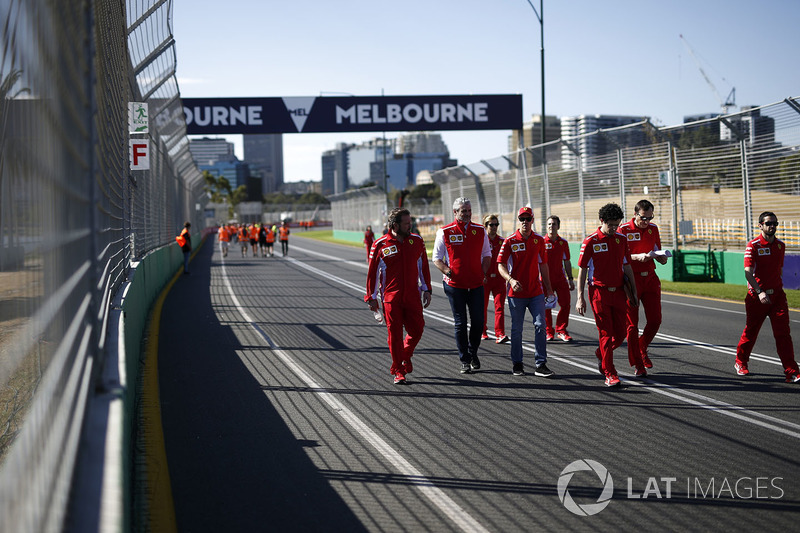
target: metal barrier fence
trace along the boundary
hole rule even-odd
[[[794,97],[781,102],[728,115],[671,127],[657,128],[647,120],[627,126],[596,131],[535,146],[492,159],[442,170],[432,174],[432,179],[442,188],[442,203],[446,221],[451,220],[450,207],[457,197],[466,196],[472,199],[474,220],[487,213],[499,213],[502,235],[514,232],[516,210],[523,205],[531,205],[542,233],[548,215],[555,214],[561,218],[561,233],[567,240],[580,241],[598,225],[597,212],[602,205],[613,201],[622,206],[628,218],[632,217],[636,201],[646,197],[653,203],[664,247],[706,247],[742,249],[755,232],[759,213],[768,210],[775,211],[780,221],[779,236],[791,251],[800,251],[800,106]]]
[[[172,241],[185,221],[197,220],[193,206],[202,194],[202,178],[190,158],[174,72],[175,54],[170,29],[171,1],[153,0],[118,2],[63,0],[7,0],[0,3],[0,225],[0,531],[50,531],[64,528],[80,436],[90,396],[96,392],[107,349],[105,336],[110,303],[125,280],[132,261]],[[128,171],[128,108],[130,100],[149,103],[150,171]]]

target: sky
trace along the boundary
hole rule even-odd
[[[172,28],[176,42],[178,86],[183,97],[245,97],[494,94],[523,94],[523,121],[541,112],[540,22],[528,0],[342,0],[333,3],[328,0],[174,0]],[[681,124],[685,115],[719,112],[721,102],[734,87],[737,105],[765,105],[800,95],[800,74],[795,53],[800,47],[800,0],[605,0],[543,0],[546,115],[571,116],[586,114],[648,116],[656,126]],[[378,133],[338,134],[284,134],[284,181],[321,180],[321,153],[340,142],[357,143],[382,135]],[[465,164],[506,154],[510,131],[441,132],[452,157]],[[238,156],[242,159],[241,136],[230,136]],[[719,97],[702,76],[698,62],[713,84]],[[539,0],[530,0],[539,12]]]

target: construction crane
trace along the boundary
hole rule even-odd
[[[729,110],[736,107],[735,98],[735,87],[732,87],[730,92],[725,100],[722,99],[714,84],[704,70],[700,61],[688,41],[680,33],[680,38],[684,43],[695,61],[700,72],[716,97],[720,104],[723,116],[724,115],[728,114]]]

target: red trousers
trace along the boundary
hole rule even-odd
[[[599,335],[599,347],[596,354],[602,365],[603,370],[606,376],[617,374],[613,361],[613,351],[620,346],[625,339],[627,322],[627,301],[624,290],[620,287],[613,291],[601,287],[589,286],[589,297]],[[632,353],[629,348],[629,361],[632,367],[641,362],[640,358],[632,359]]]
[[[771,303],[766,305],[761,303],[758,297],[749,292],[745,297],[746,324],[737,347],[736,362],[746,367],[751,353],[764,320],[769,316],[778,355],[784,368],[785,376],[791,376],[798,373],[798,365],[794,357],[793,343],[790,332],[790,321],[788,307],[785,293],[782,289],[778,289],[770,295]]]
[[[383,308],[388,334],[388,344],[392,360],[390,373],[405,375],[406,372],[402,362],[411,359],[414,349],[420,340],[424,329],[423,309],[420,299],[416,297],[415,301],[405,301],[401,299],[385,302]],[[404,337],[404,326],[406,333]]]
[[[552,322],[552,309],[545,309],[546,327],[546,331],[547,335],[554,335],[554,333],[567,333],[567,327],[570,313],[571,297],[568,281],[565,279],[560,283],[552,287],[557,297],[559,308],[556,320],[555,331]]]
[[[628,303],[627,310],[628,323],[627,330],[627,340],[630,358],[632,348],[639,347],[641,355],[646,353],[649,346],[659,329],[662,322],[661,301],[661,286],[660,279],[651,271],[647,276],[636,275],[636,281],[637,293],[640,304],[639,308],[632,307]],[[641,336],[639,334],[639,311],[640,307],[644,309],[645,318],[647,322]]]
[[[506,282],[498,273],[495,278],[487,278],[487,282],[484,286],[484,325],[482,334],[486,336],[488,323],[487,316],[487,311],[490,294],[494,296],[494,306],[495,310],[494,315],[494,331],[497,338],[499,339],[505,336],[504,329],[504,323],[505,309],[504,305],[507,292],[507,287]]]

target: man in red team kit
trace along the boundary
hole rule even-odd
[[[545,309],[545,296],[552,294],[547,258],[547,254],[542,236],[532,231],[533,223],[533,213],[531,208],[526,206],[518,211],[519,229],[505,239],[497,258],[499,273],[508,283],[508,302],[512,320],[511,333],[511,346],[512,374],[516,376],[524,375],[522,340],[526,310],[530,311],[534,324],[534,356],[535,366],[534,375],[542,377],[551,377],[555,374],[547,367]]]
[[[628,320],[627,331],[628,351],[639,348],[645,368],[652,368],[652,363],[648,356],[648,348],[662,323],[661,300],[661,283],[655,271],[655,261],[665,265],[669,257],[662,249],[658,226],[651,222],[654,217],[654,205],[649,201],[643,198],[635,206],[635,214],[632,220],[620,226],[618,231],[626,236],[632,261],[631,266],[634,274],[638,297],[647,322],[642,335],[639,337],[639,308],[628,305],[627,315]]]
[[[584,293],[587,278],[589,282],[589,297],[599,334],[599,347],[595,354],[599,360],[599,371],[604,374],[606,386],[615,386],[621,384],[613,362],[613,350],[620,346],[625,339],[627,320],[627,296],[631,305],[638,306],[636,286],[633,282],[633,272],[630,265],[631,261],[626,238],[617,231],[624,214],[618,204],[605,204],[598,212],[602,226],[583,241],[578,262],[579,274],[576,311],[583,316],[587,308]],[[633,352],[629,351],[629,363],[636,368],[636,377],[646,376],[646,371],[640,358],[630,359]]]
[[[375,235],[372,229],[371,225],[367,225],[364,234],[363,244],[364,242],[366,249],[367,262],[369,262],[369,258],[371,249],[375,239]]]
[[[497,344],[509,342],[509,337],[505,336],[504,327],[506,289],[506,281],[499,275],[497,267],[497,257],[504,240],[497,232],[499,221],[497,214],[486,214],[483,219],[483,223],[492,252],[491,261],[484,286],[484,325],[482,339],[487,341],[489,320],[487,309],[490,295],[494,295],[494,330]]]
[[[373,312],[378,310],[377,296],[380,292],[388,334],[388,343],[392,360],[390,372],[394,377],[394,384],[406,384],[406,375],[414,370],[411,360],[415,346],[419,343],[424,327],[423,307],[427,308],[431,300],[431,287],[430,272],[425,245],[419,235],[410,233],[411,217],[407,209],[396,208],[389,214],[387,226],[389,231],[374,242],[370,255],[367,279],[365,300]],[[403,336],[404,326],[407,334]]]
[[[484,283],[490,264],[492,254],[490,245],[483,226],[471,222],[472,212],[470,199],[461,196],[453,202],[454,222],[439,228],[436,234],[432,255],[433,264],[443,273],[443,287],[449,301],[454,318],[455,337],[461,365],[460,372],[465,375],[481,368],[477,353],[484,325]],[[467,318],[468,314],[470,325],[468,330]]]
[[[557,234],[560,227],[560,217],[552,215],[546,220],[547,233],[544,237],[545,246],[547,253],[550,281],[557,298],[560,309],[557,315],[555,329],[553,326],[551,309],[545,309],[546,329],[546,340],[552,340],[556,336],[564,342],[572,342],[572,338],[567,331],[570,311],[571,297],[570,291],[574,290],[574,285],[569,247],[567,241]]]
[[[782,273],[785,251],[785,244],[775,237],[778,224],[777,216],[773,212],[765,211],[759,217],[760,236],[748,242],[745,252],[744,261],[745,276],[750,287],[745,298],[746,324],[736,350],[735,369],[738,375],[744,376],[749,374],[748,366],[749,358],[764,320],[769,315],[778,355],[784,368],[786,382],[800,383],[800,374],[794,355],[793,343],[791,338],[788,305],[782,282]]]

